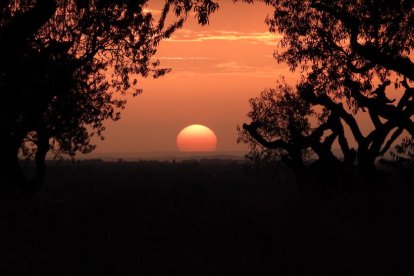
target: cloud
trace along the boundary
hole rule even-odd
[[[165,41],[174,42],[194,42],[217,41],[239,41],[245,43],[258,44],[275,45],[283,36],[268,32],[247,32],[225,31],[197,32],[190,30],[180,30],[175,33],[173,37]]]
[[[147,8],[143,10],[143,12],[148,13],[150,13],[154,15],[159,15],[163,12],[161,10],[153,9],[147,9]]]
[[[290,72],[288,68],[276,68],[271,66],[255,67],[251,67],[243,66],[235,70],[219,71],[214,74],[221,75],[243,76],[247,76],[259,78],[274,78],[280,75],[286,74]]]
[[[239,76],[243,77],[264,78],[269,78],[274,79],[282,75],[286,75],[290,73],[290,70],[280,69],[275,69],[267,70],[264,68],[256,68],[255,70],[249,71],[243,71],[245,72],[240,71],[236,72],[237,71],[227,72],[222,71],[220,72],[216,72],[188,71],[184,71],[174,70],[174,68],[172,73],[174,77],[183,77],[206,76]]]
[[[200,56],[180,57],[182,56],[162,56],[153,58],[163,61],[171,61],[172,74],[175,76],[213,76],[211,75],[220,76],[244,76],[262,78],[274,77],[282,74],[286,74],[290,72],[288,66],[272,65],[267,65],[254,62],[245,63],[233,60],[225,60],[217,58]]]
[[[196,61],[201,60],[199,61],[208,60],[215,60],[215,58],[207,57],[180,57],[176,56],[174,57],[155,57],[155,59],[164,60],[184,61]]]
[[[241,65],[241,64],[235,61],[227,61],[229,62],[224,62],[216,64],[215,68],[216,67],[220,69],[222,69],[226,71],[250,71],[256,69],[256,67],[249,66],[245,65]]]
[[[280,67],[280,64],[278,67],[274,66],[252,66],[241,64],[235,61],[226,61],[214,64],[211,64],[211,66],[196,67],[190,68],[178,67],[173,68],[173,74],[177,76],[202,76],[200,75],[209,76],[240,76],[260,78],[274,78],[280,75],[289,74],[290,70],[287,66]]]
[[[221,75],[249,75],[253,76],[262,77],[274,76],[283,72],[283,73],[289,71],[289,68],[286,66],[275,68],[275,66],[267,66],[269,65],[262,66],[258,65],[258,66],[245,65],[235,61],[229,61],[225,62],[219,63],[215,65],[215,68],[213,73]]]

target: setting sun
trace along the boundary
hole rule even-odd
[[[177,137],[177,146],[180,151],[189,152],[214,151],[216,147],[217,143],[217,138],[215,134],[212,130],[205,126],[197,124],[193,124],[181,130]]]

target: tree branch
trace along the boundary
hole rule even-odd
[[[386,144],[380,152],[380,155],[383,156],[390,148],[395,141],[402,133],[404,129],[405,128],[398,128],[392,135],[389,140],[388,140]]]
[[[327,108],[333,112],[336,112],[340,118],[341,118],[347,123],[350,128],[355,139],[359,144],[363,143],[365,138],[362,133],[357,123],[355,118],[344,109],[342,103],[338,104],[334,102],[331,98],[324,94],[319,96],[316,96],[315,92],[311,86],[308,86],[303,88],[301,92],[300,92],[305,99],[309,100],[310,103],[317,105],[321,105]]]
[[[404,78],[404,80],[400,82],[405,89],[406,89],[403,95],[399,101],[397,105],[397,109],[401,110],[402,112],[404,108],[408,106],[409,102],[410,101],[408,100],[414,96],[414,88],[413,88],[409,86],[406,78]]]
[[[263,137],[257,130],[262,126],[259,122],[253,122],[250,124],[243,124],[243,129],[244,129],[259,143],[263,146],[270,149],[284,149],[291,152],[292,148],[293,148],[291,144],[287,143],[281,139],[279,139],[275,141],[268,141],[265,139]]]
[[[351,47],[356,53],[375,64],[381,65],[387,69],[392,70],[398,73],[403,75],[412,80],[414,80],[414,64],[409,57],[398,56],[394,56],[381,52],[379,48],[373,45],[369,44],[362,45],[358,42],[359,26],[357,18],[353,17],[346,12],[340,11],[329,6],[325,4],[319,3],[313,3],[309,6],[311,7],[329,14],[342,22],[346,27],[350,29],[350,39]]]
[[[363,45],[356,41],[352,41],[353,47],[358,54],[376,64],[379,64],[387,69],[392,70],[398,73],[403,75],[411,80],[414,80],[414,63],[408,57],[398,56],[393,56],[383,53],[376,47],[368,44],[367,45]]]

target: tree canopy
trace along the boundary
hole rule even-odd
[[[1,170],[1,177],[8,182],[26,182],[18,163],[18,151],[22,148],[24,153],[28,153],[26,141],[33,143],[40,180],[44,174],[44,159],[51,146],[55,153],[64,153],[73,155],[76,151],[88,152],[94,148],[90,143],[90,136],[95,135],[101,138],[104,130],[103,121],[107,119],[117,120],[126,103],[123,97],[128,90],[137,95],[140,91],[137,76],[158,78],[170,70],[160,67],[160,62],[153,57],[161,40],[169,38],[175,30],[182,27],[190,12],[194,12],[200,24],[208,24],[208,15],[219,7],[213,0],[165,0],[160,16],[154,16],[148,8],[148,0],[93,0],[89,1],[31,0],[22,1],[6,0],[1,2],[0,37],[0,89],[3,99],[0,104],[0,142],[6,149],[2,157],[4,166]]]
[[[307,157],[309,153],[306,147],[296,147],[295,144],[304,143],[303,137],[310,134],[311,130],[310,120],[316,119],[317,114],[306,101],[302,100],[296,91],[283,80],[278,81],[277,87],[263,90],[258,97],[249,100],[251,111],[246,115],[254,122],[250,125],[245,125],[245,129],[253,130],[249,133],[238,127],[239,136],[238,141],[248,144],[251,150],[247,156],[250,162],[256,165],[273,165],[276,160],[283,160],[296,169],[303,166],[303,159]]]
[[[328,115],[313,128],[308,138],[316,134],[320,139],[331,136],[336,138],[344,156],[343,160],[338,160],[345,164],[356,163],[362,171],[375,170],[375,160],[389,151],[391,147],[402,135],[406,135],[406,141],[411,141],[414,133],[414,123],[412,119],[414,112],[414,96],[411,81],[414,81],[414,63],[411,58],[414,45],[414,2],[405,0],[395,1],[325,1],[309,0],[305,1],[277,0],[271,1],[263,0],[268,4],[274,5],[274,14],[266,20],[271,31],[279,33],[283,36],[274,55],[277,61],[287,63],[292,71],[300,71],[301,79],[296,90],[300,98],[312,106],[322,108]],[[261,125],[254,121],[251,125],[244,125],[244,129],[259,143],[266,147],[259,130]],[[358,121],[357,114],[368,113],[373,128],[369,129]],[[320,159],[324,158],[322,152],[318,153],[314,147],[321,141],[316,141],[305,148],[312,148]],[[349,139],[356,140],[356,150],[350,146]],[[404,153],[404,149],[409,150],[409,143],[405,141],[406,147],[400,147],[400,152]],[[292,141],[299,148],[302,144]],[[322,127],[323,133],[318,135]],[[353,158],[355,150],[357,158]],[[333,153],[332,147],[328,150]]]

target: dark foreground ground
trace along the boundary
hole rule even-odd
[[[352,190],[340,185],[317,185],[299,193],[292,176],[288,171],[256,174],[245,170],[242,164],[232,161],[211,161],[176,163],[161,162],[111,163],[102,162],[56,163],[50,164],[48,180],[42,190],[34,196],[2,195],[0,206],[0,275],[257,275],[414,275],[414,248],[411,240],[414,233],[414,208],[410,177],[403,178],[399,171],[384,176],[382,185],[375,187],[354,183]]]

